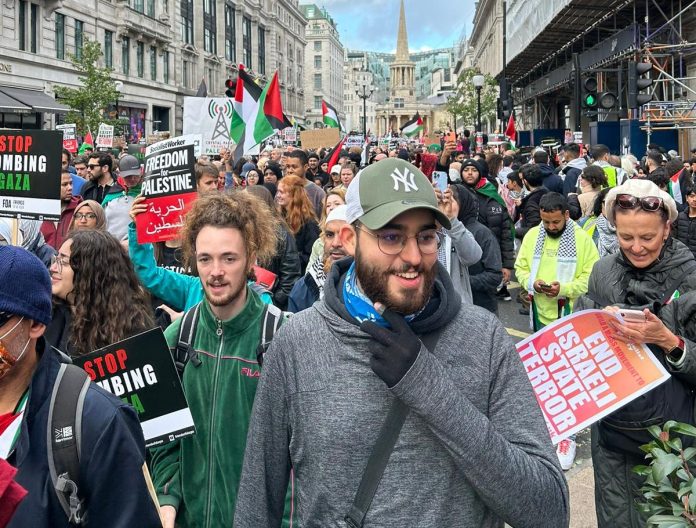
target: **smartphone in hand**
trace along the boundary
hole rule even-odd
[[[622,309],[618,312],[623,319],[628,322],[637,322],[641,323],[646,321],[645,314],[640,310]]]
[[[432,174],[432,179],[437,189],[444,193],[448,187],[448,176],[446,172],[442,171],[434,171]]]

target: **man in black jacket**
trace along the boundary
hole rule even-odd
[[[462,162],[462,181],[469,189],[475,193],[479,203],[479,221],[491,230],[498,241],[502,259],[503,284],[506,284],[510,279],[515,260],[514,249],[514,231],[511,218],[508,214],[506,204],[500,196],[492,183],[481,177],[483,170],[477,161],[469,159]]]
[[[539,203],[543,195],[548,194],[549,190],[544,184],[544,178],[542,172],[538,164],[526,164],[520,168],[519,174],[525,186],[529,192],[526,196],[522,198],[521,204],[517,211],[520,218],[515,231],[515,236],[522,241],[528,230],[540,224],[541,219]]]
[[[540,173],[542,176],[542,184],[550,191],[554,192],[563,193],[563,180],[555,172],[553,167],[549,163],[549,155],[544,149],[539,149],[533,153],[533,162],[539,169]]]
[[[65,528],[71,526],[53,484],[49,469],[47,440],[54,437],[68,447],[70,441],[78,443],[80,454],[77,494],[86,507],[90,526],[135,526],[147,528],[161,527],[157,509],[148,490],[144,473],[145,453],[143,434],[135,410],[119,399],[92,383],[88,384],[80,421],[73,430],[68,426],[56,431],[48,431],[50,402],[55,381],[65,358],[47,344],[42,335],[51,319],[51,284],[47,269],[37,258],[21,248],[7,246],[0,248],[0,276],[12,279],[0,281],[0,457],[18,469],[16,480],[29,493],[16,512],[8,527]]]

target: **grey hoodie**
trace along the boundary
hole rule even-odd
[[[364,527],[500,527],[504,521],[518,528],[562,528],[568,525],[568,489],[530,385],[513,344],[499,321],[483,309],[460,302],[442,265],[428,306],[410,325],[417,335],[441,329],[441,336],[433,354],[423,346],[414,364],[401,381],[391,389],[370,369],[369,335],[362,332],[342,305],[341,280],[352,260],[345,259],[334,265],[326,283],[324,300],[293,316],[276,334],[265,360],[254,404],[234,522],[235,528],[280,527],[290,469],[294,469],[300,525],[304,528],[343,527],[368,458],[393,399],[400,398],[410,409],[365,521]]]

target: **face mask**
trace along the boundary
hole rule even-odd
[[[461,176],[460,172],[456,169],[449,169],[449,175],[450,181],[456,182],[460,182],[461,180]]]
[[[27,341],[19,356],[16,358],[9,352],[2,341],[5,338],[15,330],[23,320],[23,316],[10,330],[0,337],[0,379],[2,379],[10,370],[23,356],[31,339],[27,340]]]

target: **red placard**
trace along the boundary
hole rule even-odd
[[[668,379],[670,375],[645,345],[629,344],[614,339],[609,324],[610,320],[619,317],[601,310],[587,310],[564,317],[515,345],[533,388],[554,444],[581,430],[654,388]]]
[[[185,216],[197,195],[196,191],[188,194],[169,195],[147,199],[148,208],[147,212],[138,215],[136,221],[137,240],[141,243],[154,243],[173,239],[177,237],[180,229],[183,225]]]

